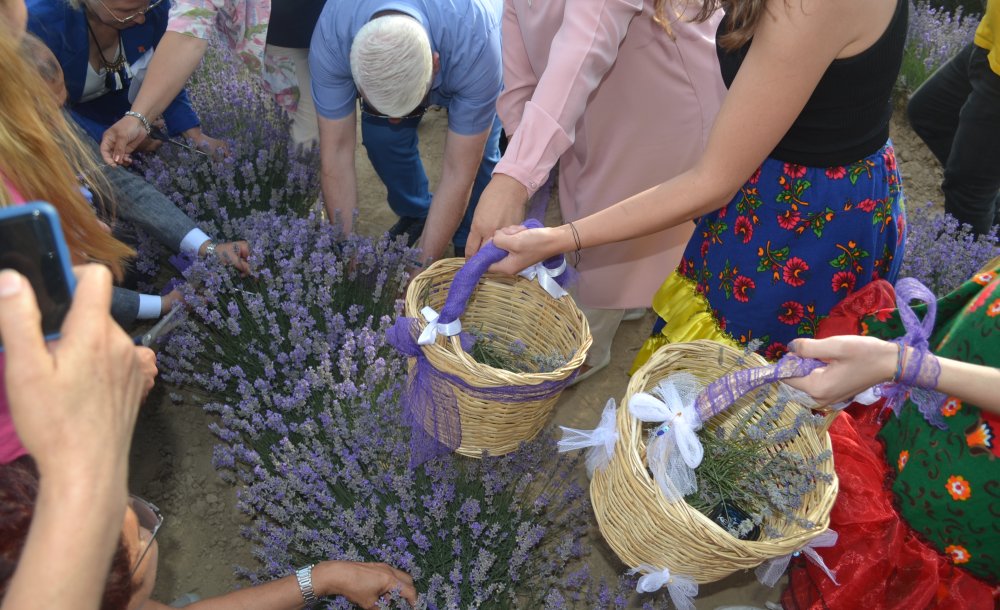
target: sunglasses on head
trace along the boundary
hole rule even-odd
[[[359,95],[358,98],[362,114],[376,118],[404,120],[422,117],[426,112],[429,104],[423,103],[409,113],[403,116],[395,117],[379,112],[366,102],[363,97]]]

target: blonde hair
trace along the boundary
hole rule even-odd
[[[401,117],[418,107],[426,96],[433,73],[433,61],[429,37],[421,24],[412,17],[394,14],[374,18],[359,30],[352,43],[350,55],[350,62],[353,79],[365,98],[373,107],[391,117]]]
[[[22,57],[19,42],[20,36],[12,36],[5,24],[0,24],[0,81],[3,85],[0,95],[0,173],[23,197],[50,202],[59,213],[64,234],[71,253],[90,261],[105,263],[119,280],[123,275],[126,260],[134,256],[134,252],[107,232],[81,191],[78,176],[83,176],[93,189],[107,192],[106,183],[102,185],[101,174],[90,153],[74,134],[64,115],[56,104],[47,85]],[[12,203],[6,188],[0,188],[0,206],[6,207]]]

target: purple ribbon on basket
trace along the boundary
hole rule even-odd
[[[930,353],[929,340],[934,328],[937,309],[936,298],[930,290],[916,279],[904,277],[895,284],[897,308],[906,334],[892,341],[911,350],[897,381],[879,385],[879,394],[887,399],[884,409],[890,409],[898,416],[908,397],[916,404],[920,412],[929,423],[944,430],[948,427],[939,411],[947,397],[934,389],[937,385],[941,370],[937,358]],[[922,321],[910,306],[910,301],[923,301],[928,308]]]
[[[702,421],[706,421],[728,408],[744,395],[761,386],[789,378],[805,376],[826,364],[819,360],[800,357],[789,352],[775,363],[765,366],[733,371],[708,385],[698,396],[695,401],[695,408]]]
[[[485,245],[456,272],[440,314],[427,307],[422,313],[426,320],[401,316],[387,332],[387,341],[403,354],[417,360],[411,371],[402,398],[404,422],[411,427],[411,468],[459,448],[462,438],[460,417],[453,388],[458,388],[472,398],[486,402],[517,403],[540,401],[557,395],[573,380],[575,372],[564,380],[543,382],[533,385],[478,387],[471,385],[456,375],[437,370],[426,357],[423,346],[435,343],[437,331],[448,336],[459,336],[463,351],[471,350],[471,336],[460,332],[461,325],[459,321],[481,277],[491,265],[503,259],[508,253],[490,242]],[[564,263],[562,255],[545,260],[544,267],[558,269]],[[427,342],[429,334],[420,328],[424,325],[435,325],[434,337]],[[529,218],[524,224],[528,228],[541,228],[541,222]],[[554,279],[558,282],[568,277],[564,274]]]

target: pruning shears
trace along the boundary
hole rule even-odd
[[[176,145],[183,148],[203,156],[208,157],[208,153],[193,146],[184,143],[179,140],[170,138],[166,132],[164,132],[162,128],[153,125],[148,135],[155,140]]]

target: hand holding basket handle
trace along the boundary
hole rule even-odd
[[[480,280],[490,267],[506,258],[509,254],[491,241],[485,245],[458,270],[451,284],[447,298],[439,313],[426,306],[421,313],[429,324],[418,341],[421,345],[432,344],[438,334],[453,336],[461,333],[461,324],[459,320]],[[521,274],[530,279],[537,279],[544,289],[556,299],[566,294],[558,282],[564,283],[568,279],[567,268],[563,257],[559,255],[522,271]],[[523,226],[527,228],[542,228],[541,223],[535,219],[527,219]]]

